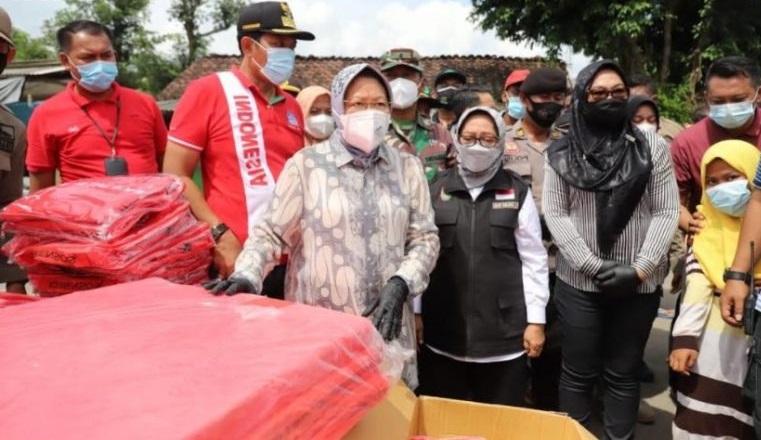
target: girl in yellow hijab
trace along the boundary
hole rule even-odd
[[[753,179],[761,154],[756,147],[744,141],[728,140],[713,145],[705,154],[700,165],[704,191],[698,210],[705,215],[705,226],[695,238],[692,250],[688,253],[686,271],[687,286],[680,313],[672,330],[673,342],[669,362],[672,369],[681,374],[675,385],[677,409],[672,429],[674,440],[698,437],[702,439],[717,438],[754,439],[752,405],[742,396],[742,385],[747,369],[747,353],[749,342],[742,329],[730,326],[721,319],[719,296],[724,286],[723,273],[732,263],[738,243],[742,216],[750,197],[749,179]],[[756,275],[761,277],[761,265],[756,265]]]

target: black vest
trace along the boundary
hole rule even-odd
[[[428,287],[422,298],[422,313],[424,325],[424,341],[431,346],[458,356],[487,357],[509,354],[523,350],[523,334],[527,325],[526,309],[522,281],[522,266],[516,244],[514,232],[518,225],[519,210],[526,201],[527,186],[518,175],[506,170],[500,170],[485,186],[478,198],[474,201],[456,169],[454,168],[440,175],[430,186],[436,224],[439,229],[441,250]]]

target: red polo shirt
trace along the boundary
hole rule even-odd
[[[104,101],[91,101],[76,92],[72,80],[65,89],[42,103],[33,112],[27,129],[28,145],[26,165],[30,172],[43,172],[58,169],[64,182],[105,175],[104,160],[112,155],[112,149],[109,142],[117,125],[117,102],[119,106],[118,131],[115,142],[117,156],[126,158],[129,174],[155,173],[159,171],[159,161],[165,151],[167,132],[161,112],[153,98],[147,94],[113,83],[114,92]],[[104,137],[93,121],[99,125],[108,138]]]
[[[240,241],[244,242],[252,225],[248,225],[247,203],[241,173],[241,167],[235,145],[228,102],[221,81],[216,73],[192,81],[185,90],[176,108],[170,125],[169,140],[179,145],[201,152],[201,162],[204,196],[211,209],[233,232]],[[258,112],[260,125],[256,130],[261,130],[266,156],[266,164],[276,181],[287,160],[303,147],[304,132],[303,119],[299,105],[294,98],[278,89],[275,97],[269,102],[254,84],[234,66],[231,70],[241,84],[252,92]],[[268,199],[256,202],[267,204],[272,195]]]
[[[726,130],[707,117],[682,131],[671,143],[671,149],[676,177],[682,199],[690,200],[688,208],[692,212],[699,203],[702,195],[701,168],[701,163],[704,153],[714,144],[721,141],[731,139],[739,139],[755,145],[761,150],[761,109],[757,109],[754,118],[753,124],[743,133],[734,137],[730,136]],[[749,180],[753,178],[749,175]]]

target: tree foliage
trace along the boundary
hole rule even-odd
[[[51,59],[54,58],[54,53],[45,40],[41,38],[33,38],[26,32],[17,28],[13,28],[11,37],[16,48],[15,60],[21,61],[26,60]]]
[[[708,63],[719,57],[732,54],[742,54],[757,59],[761,58],[761,10],[755,0],[590,0],[583,2],[572,0],[472,0],[474,9],[472,17],[483,29],[496,31],[499,37],[513,41],[531,41],[548,47],[550,55],[558,56],[561,45],[569,45],[576,51],[592,56],[617,59],[626,72],[650,74],[662,84],[687,81],[694,86]]]
[[[180,23],[185,31],[181,41],[185,42],[185,49],[179,57],[182,69],[186,67],[206,53],[210,36],[230,28],[237,20],[238,14],[245,2],[244,0],[173,0],[170,10],[172,18]]]

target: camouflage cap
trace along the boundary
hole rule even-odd
[[[446,106],[437,99],[432,97],[431,89],[426,85],[419,94],[418,102],[423,102],[427,104],[431,108],[442,108]]]
[[[398,66],[407,66],[421,73],[424,73],[423,69],[420,63],[420,56],[418,52],[412,49],[406,48],[395,48],[384,53],[380,58],[381,65],[380,70],[382,71],[386,71]]]

